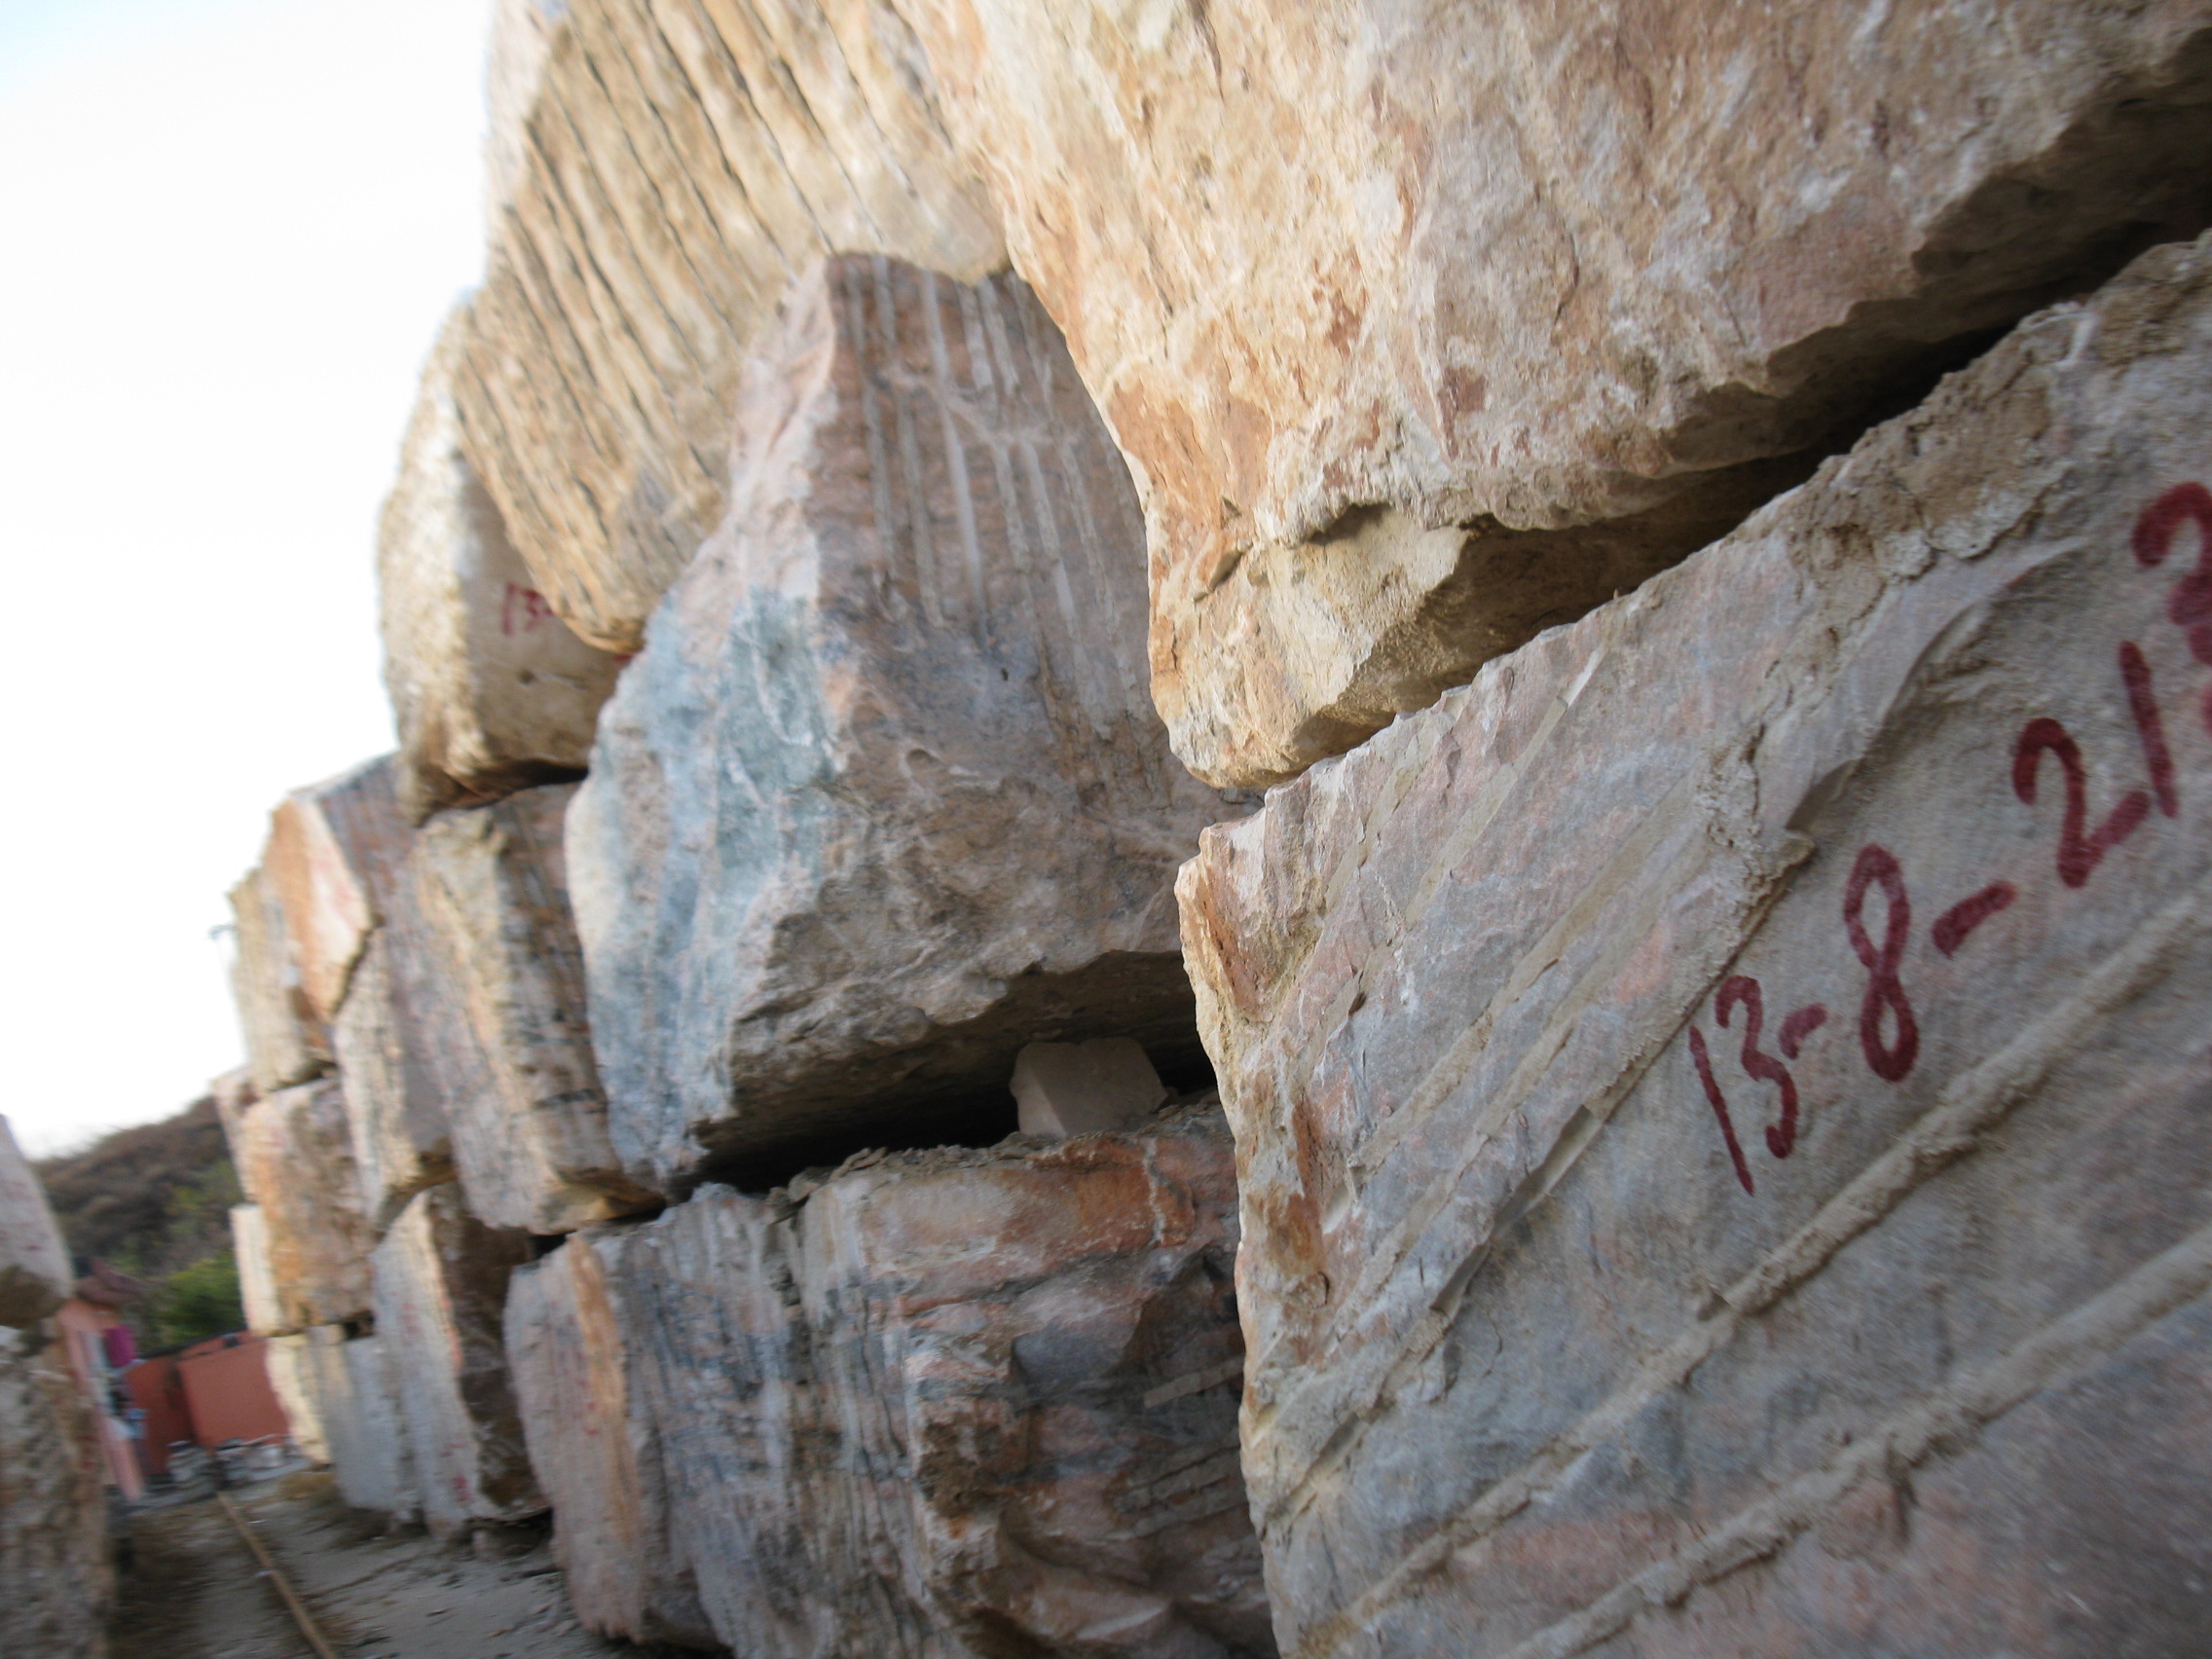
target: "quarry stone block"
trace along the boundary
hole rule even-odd
[[[703,1608],[720,1640],[764,1659],[880,1651],[949,1656],[1001,1650],[1058,1656],[1272,1654],[1235,1440],[1240,1347],[1228,1278],[1235,1250],[1234,1160],[1218,1113],[1184,1114],[1145,1135],[865,1156],[760,1199],[715,1187],[631,1232],[607,1262],[631,1387],[645,1394],[667,1476],[672,1558],[692,1564]]]
[[[69,1659],[104,1659],[114,1579],[95,1417],[50,1328],[0,1328],[0,1652]]]
[[[276,1308],[261,1307],[261,1332],[290,1331],[361,1317],[371,1307],[368,1253],[373,1237],[361,1198],[343,1089],[336,1080],[324,1080],[276,1092],[245,1110],[231,1137],[231,1152],[242,1189],[259,1215],[258,1228],[248,1223],[248,1240],[257,1232],[266,1242],[266,1271],[276,1289]]]
[[[2158,248],[2086,302],[2052,307],[1720,542],[1632,594],[1487,666],[1469,687],[1271,794],[1264,812],[1210,832],[1180,885],[1187,947],[1240,1154],[1246,1467],[1283,1649],[1299,1656],[1656,1655],[2190,1651],[2211,1620],[2212,1091],[2202,1013],[2212,978],[2212,752],[2206,558],[2212,560],[2212,248]]]
[[[412,1463],[424,1522],[442,1537],[464,1535],[473,1521],[516,1521],[539,1514],[547,1507],[531,1473],[503,1350],[502,1324],[508,1275],[532,1255],[527,1234],[486,1227],[468,1214],[455,1185],[429,1188],[410,1200],[374,1250],[375,1328]]]
[[[1010,1088],[1016,1099],[1019,1132],[1036,1138],[1055,1139],[1089,1133],[1138,1129],[1165,1100],[1168,1094],[1141,1046],[1128,1038],[1101,1038],[1079,1044],[1030,1044],[1017,1053]]]
[[[379,1235],[416,1193],[453,1178],[451,1112],[455,1100],[481,1087],[481,1073],[450,989],[437,968],[411,883],[401,879],[387,895],[385,918],[365,943],[331,1029],[331,1042],[343,1085],[362,1208]]]
[[[634,652],[652,608],[722,516],[730,424],[743,358],[769,321],[791,276],[824,252],[885,252],[971,280],[1004,264],[1003,240],[979,183],[953,156],[927,64],[909,29],[883,1],[578,0],[502,28],[492,155],[497,219],[483,282],[472,298],[454,391],[465,452],[550,609],[594,646]]]
[[[587,1629],[611,1639],[719,1647],[699,1604],[695,1571],[669,1533],[668,1473],[645,1395],[632,1370],[645,1337],[628,1302],[620,1259],[630,1240],[625,1230],[591,1228],[512,1275],[505,1311],[505,1346],[530,1458],[554,1514],[553,1548],[574,1614]]]
[[[248,1329],[255,1335],[274,1337],[294,1329],[294,1322],[287,1317],[272,1257],[267,1226],[259,1204],[236,1204],[229,1210],[234,1253],[237,1264],[241,1304]]]
[[[518,789],[583,770],[598,710],[613,683],[619,660],[583,643],[554,614],[508,539],[502,517],[462,452],[451,379],[465,345],[466,312],[449,320],[424,371],[419,400],[402,446],[398,478],[384,506],[379,533],[378,571],[386,679],[401,739],[396,788],[402,811],[416,823],[437,808],[497,798]]]
[[[424,826],[410,869],[421,915],[420,933],[404,946],[429,954],[443,1014],[472,1051],[444,1095],[454,1164],[471,1213],[489,1225],[551,1235],[658,1204],[657,1195],[625,1175],[609,1141],[606,1102],[592,1051],[583,962],[570,906],[563,837],[572,785],[525,791],[497,805],[442,814]]]
[[[2038,306],[2096,284],[2150,242],[2197,234],[2212,217],[2212,10],[2199,3],[2086,8],[2061,0],[1916,0],[1876,10],[1337,0],[1289,7],[1249,0],[1101,7],[1007,0],[900,0],[926,52],[947,121],[1002,208],[1011,257],[1062,328],[1143,489],[1151,534],[1154,685],[1179,753],[1199,776],[1224,785],[1271,784],[1351,746],[1503,652],[1714,539],[1845,437]]]
[[[328,1464],[332,1459],[331,1444],[323,1422],[314,1332],[301,1332],[271,1337],[263,1350],[268,1379],[286,1419],[291,1440],[302,1454],[314,1462]],[[241,1282],[246,1269],[240,1249]],[[233,1210],[234,1226],[240,1212]]]
[[[274,812],[262,867],[279,904],[301,989],[315,1019],[328,1023],[344,1000],[353,969],[388,903],[409,846],[410,830],[398,807],[392,759],[387,756],[291,794]]]
[[[399,1384],[381,1336],[349,1336],[346,1327],[322,1325],[282,1341],[292,1345],[290,1365],[319,1434],[341,1494],[349,1505],[409,1524],[420,1518],[422,1500],[406,1425],[399,1404]],[[290,1414],[293,1402],[279,1380],[279,1396]],[[299,1437],[301,1419],[294,1418],[294,1436]],[[273,1361],[273,1380],[282,1376]]]
[[[307,994],[290,942],[280,900],[266,871],[258,867],[233,888],[228,896],[234,921],[234,949],[230,977],[254,1088],[264,1094],[309,1081],[328,1068],[331,1059],[328,1036]]]
[[[701,1165],[806,1142],[866,1137],[993,1139],[1012,1124],[1003,1088],[1023,1043],[1125,1034],[1143,1043],[1169,1078],[1201,1064],[1175,945],[1170,874],[1202,825],[1231,809],[1173,761],[1143,684],[1139,528],[1127,478],[1049,321],[1019,281],[1000,276],[969,287],[885,259],[826,260],[797,285],[745,383],[728,519],[673,590],[602,717],[592,769],[569,812],[569,866],[614,1146],[638,1179],[678,1192]],[[999,1114],[980,1137],[945,1119]]]
[[[42,1185],[18,1150],[6,1119],[0,1116],[0,1326],[18,1330],[32,1327],[59,1309],[72,1293],[74,1277],[69,1258]]]

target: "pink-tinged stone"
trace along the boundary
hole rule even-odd
[[[456,1186],[433,1187],[408,1201],[373,1254],[376,1332],[394,1393],[425,1524],[442,1536],[465,1534],[473,1521],[518,1521],[545,1511],[523,1442],[503,1348],[502,1322],[509,1273],[532,1255],[527,1234],[485,1227],[466,1212]]]
[[[251,1086],[264,1093],[309,1081],[330,1066],[330,1038],[306,992],[274,881],[259,867],[233,888],[228,896],[235,927],[231,983],[246,1050]]]
[[[1068,335],[1075,361],[1143,484],[1150,530],[1155,687],[1180,756],[1209,781],[1246,786],[1279,780],[1364,738],[1509,649],[1707,543],[1799,472],[1772,458],[1812,455],[2036,307],[2095,284],[2151,242],[2197,233],[2212,217],[2212,10],[2199,0],[2119,7],[2051,0],[1903,0],[1880,7],[1391,0],[1157,0],[1108,7],[1058,0],[898,0],[921,40],[952,130],[1001,204],[1013,262]]]
[[[980,1652],[1207,1659],[1273,1653],[1235,1448],[1239,1343],[1228,1280],[1235,1248],[1232,1154],[1217,1114],[1186,1112],[1143,1135],[1096,1136],[1048,1147],[1013,1140],[994,1150],[867,1154],[758,1199],[715,1187],[630,1232],[605,1259],[628,1388],[645,1398],[666,1478],[670,1561],[689,1564],[711,1627],[724,1642],[766,1659],[883,1652],[949,1658]]]
[[[387,756],[288,795],[274,814],[262,870],[279,904],[305,1000],[315,1018],[326,1023],[336,1015],[371,929],[377,925],[409,846],[409,829],[398,808],[391,758]]]
[[[343,1090],[335,1079],[277,1091],[244,1110],[230,1135],[231,1152],[242,1189],[260,1215],[256,1231],[265,1242],[266,1274],[275,1287],[276,1307],[258,1306],[256,1330],[271,1333],[359,1318],[371,1308],[367,1253],[373,1240],[362,1203]]]
[[[620,1257],[632,1238],[623,1229],[584,1229],[550,1254],[514,1272],[505,1309],[505,1347],[530,1456],[555,1516],[553,1549],[578,1621],[596,1634],[630,1641],[719,1647],[700,1606],[694,1570],[669,1533],[668,1476],[648,1408],[626,1361],[625,1329],[636,1330],[636,1313],[625,1307]]]
[[[2202,242],[2154,250],[2085,303],[2056,306],[1680,569],[1487,667],[1472,685],[1274,793],[1260,815],[1211,832],[1180,884],[1188,954],[1238,1145],[1243,1232],[1237,1293],[1250,1349],[1243,1446],[1283,1647],[1304,1659],[1464,1654],[1659,1656],[2192,1652],[2212,1619],[2212,732],[2197,568],[2212,539],[2212,251]]]
[[[649,640],[603,712],[592,767],[569,813],[569,864],[613,1142],[636,1178],[673,1193],[747,1159],[828,1141],[841,1153],[871,1135],[902,1144],[997,1136],[1014,1122],[1005,1084],[1025,1042],[1130,1036],[1180,1088],[1203,1076],[1173,926],[1172,874],[1204,825],[1234,810],[1175,763],[1144,685],[1141,533],[1128,478],[1050,321],[1020,282],[1003,275],[968,286],[884,258],[837,257],[806,272],[751,362],[739,409],[729,514],[656,613]]]

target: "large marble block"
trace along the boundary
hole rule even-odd
[[[1235,1447],[1239,1341],[1229,1281],[1235,1248],[1233,1155],[1217,1113],[1185,1114],[1144,1134],[874,1156],[761,1198],[712,1188],[628,1234],[607,1263],[630,1387],[645,1393],[667,1480],[671,1559],[690,1564],[703,1608],[721,1641],[763,1659],[827,1659],[845,1653],[1209,1656],[1273,1652]]]
[[[658,1196],[625,1175],[608,1139],[607,1104],[592,1052],[582,957],[570,908],[563,837],[571,786],[550,786],[523,792],[496,805],[441,814],[423,827],[410,870],[420,913],[420,931],[394,946],[435,958],[423,969],[435,982],[440,1017],[454,1027],[446,1045],[465,1044],[470,1051],[437,1067],[449,1082],[442,1098],[454,1165],[471,1212],[486,1224],[550,1235],[657,1204]]]
[[[422,1503],[411,1444],[400,1407],[400,1384],[382,1336],[349,1336],[346,1327],[323,1325],[280,1341],[291,1346],[281,1369],[273,1361],[273,1379],[282,1379],[288,1372],[307,1400],[307,1410],[344,1499],[350,1505],[407,1524],[420,1519]],[[278,1380],[279,1396],[290,1415],[293,1400]],[[294,1438],[300,1438],[301,1420],[294,1418]]]
[[[439,807],[489,799],[583,769],[597,713],[620,666],[616,658],[583,643],[552,612],[510,542],[500,514],[462,452],[451,379],[464,346],[466,311],[450,319],[425,368],[416,408],[401,450],[399,473],[380,520],[378,571],[386,680],[400,735],[397,792],[402,810],[416,822]]]
[[[410,845],[410,830],[399,810],[392,756],[368,761],[325,782],[293,792],[274,812],[261,869],[281,908],[291,957],[310,1012],[323,1023],[335,1017],[371,932],[382,920]]]
[[[96,1417],[51,1328],[18,1329],[0,1325],[0,1653],[46,1659],[103,1659],[108,1650],[105,1627],[114,1597],[114,1572]]]
[[[324,1425],[321,1398],[319,1354],[315,1331],[281,1334],[269,1338],[263,1349],[264,1361],[270,1386],[283,1412],[293,1445],[310,1460],[327,1465],[332,1459],[331,1442]],[[246,1291],[249,1329],[253,1324],[251,1288]],[[244,1247],[240,1247],[241,1282],[245,1276]],[[343,1338],[343,1327],[321,1327],[339,1337]],[[240,1210],[232,1211],[235,1229]]]
[[[1243,1447],[1283,1648],[1304,1658],[1478,1655],[2187,1654],[2212,1620],[2212,1082],[2204,1018],[2212,991],[2212,253],[2203,242],[2154,250],[2089,301],[2049,309],[1724,540],[1637,592],[1486,667],[1473,684],[1278,791],[1253,819],[1211,831],[1181,884],[1187,948],[1239,1149],[1243,1229],[1237,1293],[1249,1346]]]
[[[397,895],[387,895],[384,922],[367,939],[331,1029],[331,1043],[344,1088],[361,1200],[374,1230],[380,1234],[415,1194],[453,1178],[451,1109],[456,1096],[483,1090],[482,1068],[465,1034],[451,988],[438,973],[411,884],[402,882]]]
[[[585,1627],[600,1635],[631,1641],[719,1647],[700,1605],[694,1569],[670,1535],[667,1470],[645,1392],[632,1373],[644,1335],[628,1303],[620,1257],[631,1241],[625,1230],[591,1228],[512,1274],[505,1311],[505,1346],[530,1458],[554,1514],[553,1547],[571,1604]]]
[[[18,1151],[6,1118],[0,1116],[0,1326],[20,1330],[33,1326],[59,1309],[72,1293],[75,1274],[41,1182]]]
[[[466,1212],[457,1188],[450,1184],[422,1192],[402,1210],[374,1251],[375,1332],[394,1394],[425,1523],[442,1537],[465,1533],[473,1521],[515,1521],[544,1512],[546,1505],[533,1477],[519,1423],[503,1347],[503,1311],[509,1273],[532,1255],[527,1234],[485,1227]]]
[[[498,217],[453,387],[464,450],[548,606],[592,645],[633,651],[655,604],[721,516],[731,412],[742,363],[794,274],[828,251],[883,251],[972,280],[1004,264],[1003,239],[979,184],[954,157],[927,66],[910,31],[883,0],[575,0],[502,28],[492,158]]]
[[[1202,778],[1243,785],[1276,781],[1353,744],[1521,643],[1709,541],[1797,472],[1772,461],[1828,443],[2037,306],[2103,279],[2151,241],[2197,233],[2212,217],[2212,18],[2204,0],[2113,7],[2061,0],[1905,0],[1883,7],[1340,0],[1088,5],[1069,0],[899,0],[920,36],[949,124],[1001,204],[1012,259],[1059,324],[1146,493],[1153,564],[1154,682],[1179,753]]]
[[[281,903],[266,871],[257,867],[232,889],[228,898],[234,920],[234,945],[230,976],[253,1087],[265,1094],[308,1081],[328,1068],[331,1059],[328,1034],[307,996],[290,942]]]
[[[295,1323],[287,1314],[272,1256],[268,1230],[261,1206],[250,1203],[233,1206],[229,1211],[234,1256],[237,1265],[241,1305],[248,1330],[257,1336],[275,1337],[295,1329]]]
[[[1142,1040],[1170,1078],[1199,1060],[1174,934],[1170,872],[1225,805],[1175,763],[1144,687],[1140,531],[1127,478],[1049,321],[1018,280],[1001,276],[968,287],[885,259],[823,261],[796,286],[745,382],[728,518],[671,593],[602,718],[592,769],[569,814],[570,868],[615,1147],[640,1178],[681,1188],[700,1163],[815,1138],[955,1139],[938,1118],[998,1103],[1023,1043],[1124,1034]]]
[[[266,1272],[276,1289],[276,1309],[258,1308],[258,1331],[293,1330],[362,1317],[371,1306],[368,1259],[372,1236],[360,1193],[343,1090],[336,1080],[325,1080],[276,1092],[243,1111],[230,1136],[232,1157],[245,1195],[258,1212],[258,1225],[248,1224],[266,1244]]]

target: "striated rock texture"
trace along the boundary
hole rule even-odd
[[[1241,1150],[1244,1452],[1284,1648],[1298,1655],[1570,1654],[2187,1653],[2212,1625],[2212,1093],[2202,1014],[2212,974],[2212,735],[2202,558],[2212,556],[2212,248],[2157,249],[2086,304],[2058,306],[1680,570],[1487,668],[1470,687],[1272,794],[1261,815],[1211,833],[1180,889],[1193,974]]]
[[[562,832],[572,786],[530,790],[495,806],[439,815],[424,828],[410,871],[422,912],[422,950],[436,952],[442,1009],[474,1051],[444,1098],[454,1162],[471,1212],[487,1224],[550,1235],[657,1204],[658,1197],[625,1176],[612,1150],[585,1011],[584,969],[569,903]]]
[[[523,1441],[503,1351],[502,1321],[508,1275],[532,1254],[527,1234],[487,1228],[467,1213],[454,1185],[432,1188],[410,1200],[373,1253],[376,1335],[394,1393],[426,1526],[443,1537],[465,1533],[473,1521],[513,1521],[542,1513],[546,1505],[535,1485]]]
[[[292,951],[280,901],[267,872],[257,867],[228,894],[235,924],[231,983],[242,1032],[252,1084],[262,1094],[309,1081],[329,1067],[329,1039],[308,997]]]
[[[343,1092],[334,1079],[278,1091],[244,1111],[230,1137],[231,1151],[241,1187],[259,1215],[258,1227],[248,1226],[265,1240],[267,1272],[277,1293],[276,1309],[260,1309],[258,1331],[292,1330],[360,1317],[371,1308],[367,1256],[372,1239],[361,1198]]]
[[[570,866],[615,1146],[637,1176],[674,1191],[699,1162],[823,1136],[945,1139],[941,1116],[1000,1111],[1016,1050],[1028,1040],[1124,1033],[1145,1042],[1170,1078],[1199,1059],[1174,935],[1170,872],[1224,804],[1174,762],[1142,685],[1138,524],[1125,474],[1043,313],[1013,277],[965,287],[883,259],[825,261],[795,290],[746,384],[730,516],[655,617],[652,639],[604,712],[592,769],[569,814]]]
[[[547,1256],[514,1272],[505,1309],[505,1346],[530,1458],[555,1515],[553,1546],[575,1615],[587,1628],[602,1636],[709,1647],[719,1646],[700,1606],[695,1571],[669,1534],[668,1472],[646,1400],[633,1374],[644,1330],[628,1301],[621,1254],[633,1246],[633,1234],[617,1229],[586,1229]]]
[[[853,1653],[1217,1656],[1272,1653],[1236,1455],[1235,1420],[1239,1344],[1229,1281],[1235,1246],[1232,1153],[1218,1114],[1185,1114],[1143,1135],[1090,1137],[1051,1146],[869,1155],[763,1199],[713,1188],[608,1247],[589,1235],[564,1250],[601,1249],[631,1404],[643,1394],[667,1482],[669,1563],[690,1563],[705,1614],[723,1642],[763,1659]],[[570,1549],[618,1547],[621,1532],[599,1518],[570,1534]],[[575,1445],[574,1417],[547,1428],[551,1446]],[[625,1421],[601,1405],[603,1433]]]
[[[0,1116],[0,1327],[19,1330],[32,1327],[59,1309],[72,1293],[74,1277],[69,1258],[39,1179],[19,1153],[6,1119]]]
[[[1548,625],[1572,617],[1711,539],[1805,467],[1774,460],[1815,450],[2038,305],[2104,278],[2133,251],[2212,220],[2212,10],[2199,0],[2116,7],[2045,0],[1911,0],[1877,8],[1330,0],[1294,7],[1240,0],[1091,8],[977,0],[900,0],[921,38],[949,121],[1002,205],[1013,260],[1055,318],[1144,489],[1152,555],[1154,685],[1180,756],[1217,784],[1272,783],[1350,746]]]
[[[387,896],[386,920],[366,941],[332,1028],[332,1044],[343,1082],[362,1206],[379,1235],[415,1194],[454,1177],[450,1110],[458,1097],[482,1089],[481,1067],[466,1036],[451,987],[438,974],[412,882],[399,881]]]
[[[494,124],[494,198],[504,202],[454,384],[465,452],[550,608],[592,645],[632,652],[654,605],[721,517],[730,422],[743,358],[793,276],[827,251],[883,251],[971,280],[1003,264],[1003,244],[980,189],[953,158],[927,67],[909,30],[881,0],[574,0],[535,48],[527,23],[509,31],[501,85],[535,86],[527,118],[503,110]]]
[[[552,611],[510,543],[500,514],[462,453],[451,379],[465,343],[465,313],[449,320],[424,371],[422,389],[401,452],[399,476],[382,510],[378,563],[386,680],[401,739],[396,787],[402,811],[415,822],[441,807],[489,799],[583,769],[598,709],[612,685],[619,661],[580,641]]]
[[[105,1628],[115,1590],[95,1421],[90,1403],[75,1381],[51,1328],[22,1330],[0,1326],[0,1653],[54,1659],[102,1659],[108,1650]]]

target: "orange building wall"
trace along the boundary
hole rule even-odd
[[[289,1423],[268,1377],[266,1339],[243,1335],[215,1339],[185,1348],[175,1358],[195,1441],[209,1448],[229,1439],[249,1440],[289,1434]]]

